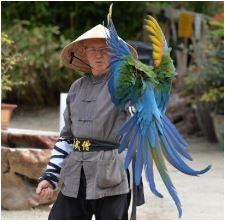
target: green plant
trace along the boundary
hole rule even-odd
[[[1,32],[1,67],[2,87],[2,97],[3,101],[5,99],[8,92],[12,91],[13,86],[17,85],[24,85],[25,82],[21,81],[21,79],[17,79],[13,78],[13,72],[16,65],[20,63],[23,59],[22,55],[17,51],[17,47],[14,41],[10,39],[10,38],[5,32]]]
[[[209,23],[210,30],[207,37],[204,41],[200,42],[195,49],[195,64],[190,67],[186,77],[184,81],[182,92],[183,96],[192,96],[193,103],[202,102],[200,103],[205,104],[210,108],[212,112],[223,113],[224,111],[223,106],[224,108],[224,48],[223,35],[224,26],[223,21],[213,21]]]
[[[110,2],[104,1],[89,1],[86,5],[81,1],[57,1],[59,2],[51,1],[35,1],[31,4],[28,2],[8,2],[6,1],[2,3],[2,27],[4,28],[12,26],[15,18],[21,20],[29,20],[32,27],[43,26],[44,23],[47,26],[58,26],[60,31],[63,31],[63,35],[67,38],[71,39],[72,38],[80,35],[89,29],[104,21],[106,25],[106,17],[109,8]],[[126,39],[130,39],[135,38],[135,35],[140,36],[142,32],[143,19],[143,15],[146,9],[147,2],[136,1],[132,2],[120,1],[122,2],[114,2],[115,9],[113,13],[118,32]],[[132,21],[132,25],[129,25],[131,16],[136,17]],[[127,16],[123,16],[125,11]]]
[[[19,53],[22,53],[24,58],[22,62],[13,69],[13,76],[29,83],[25,85],[15,85],[10,93],[7,97],[8,100],[15,100],[21,104],[27,104],[36,106],[51,105],[56,105],[59,101],[59,93],[63,91],[68,91],[70,84],[75,80],[78,75],[73,71],[70,71],[62,66],[60,59],[60,53],[63,47],[69,43],[60,33],[58,26],[41,26],[31,27],[29,21],[23,21],[17,20],[14,25],[7,29],[6,31],[17,44]]]

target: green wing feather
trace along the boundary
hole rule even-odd
[[[129,56],[124,59],[124,62],[120,69],[120,74],[118,78],[116,89],[116,96],[119,98],[128,98],[124,101],[127,102],[128,100],[132,103],[136,103],[137,99],[139,99],[146,87],[146,82],[151,82],[153,86],[154,84],[155,86],[160,83],[158,82],[156,72],[153,71],[154,68],[150,66],[146,65],[130,56]]]

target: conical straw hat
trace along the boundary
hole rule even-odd
[[[106,39],[106,32],[109,33],[109,30],[105,27],[103,25],[99,24],[83,34],[65,47],[62,51],[61,56],[62,61],[65,66],[74,70],[80,71],[86,73],[91,73],[91,69],[88,63],[88,61],[86,57],[85,49],[84,44],[85,46],[85,41],[91,39]],[[137,52],[132,46],[127,43],[128,46],[133,56],[133,57],[137,58],[138,56]]]

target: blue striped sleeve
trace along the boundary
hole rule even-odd
[[[64,163],[65,158],[73,151],[72,144],[71,140],[60,137],[57,141],[53,149],[52,154],[46,169],[42,176],[39,178],[39,182],[43,180],[48,180],[52,185],[54,189],[57,189],[58,185],[58,181],[60,180],[60,172],[62,167]]]

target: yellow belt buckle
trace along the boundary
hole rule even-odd
[[[82,144],[83,150],[84,151],[90,152],[88,151],[90,151],[91,143],[89,140],[84,140]]]
[[[76,150],[81,151],[81,146],[82,148],[82,150],[86,152],[89,152],[90,151],[91,143],[89,140],[84,140],[81,145],[81,141],[76,138],[75,137],[73,144],[73,149]]]
[[[73,149],[76,150],[80,151],[80,142],[77,138],[75,139],[74,140],[73,145]]]

